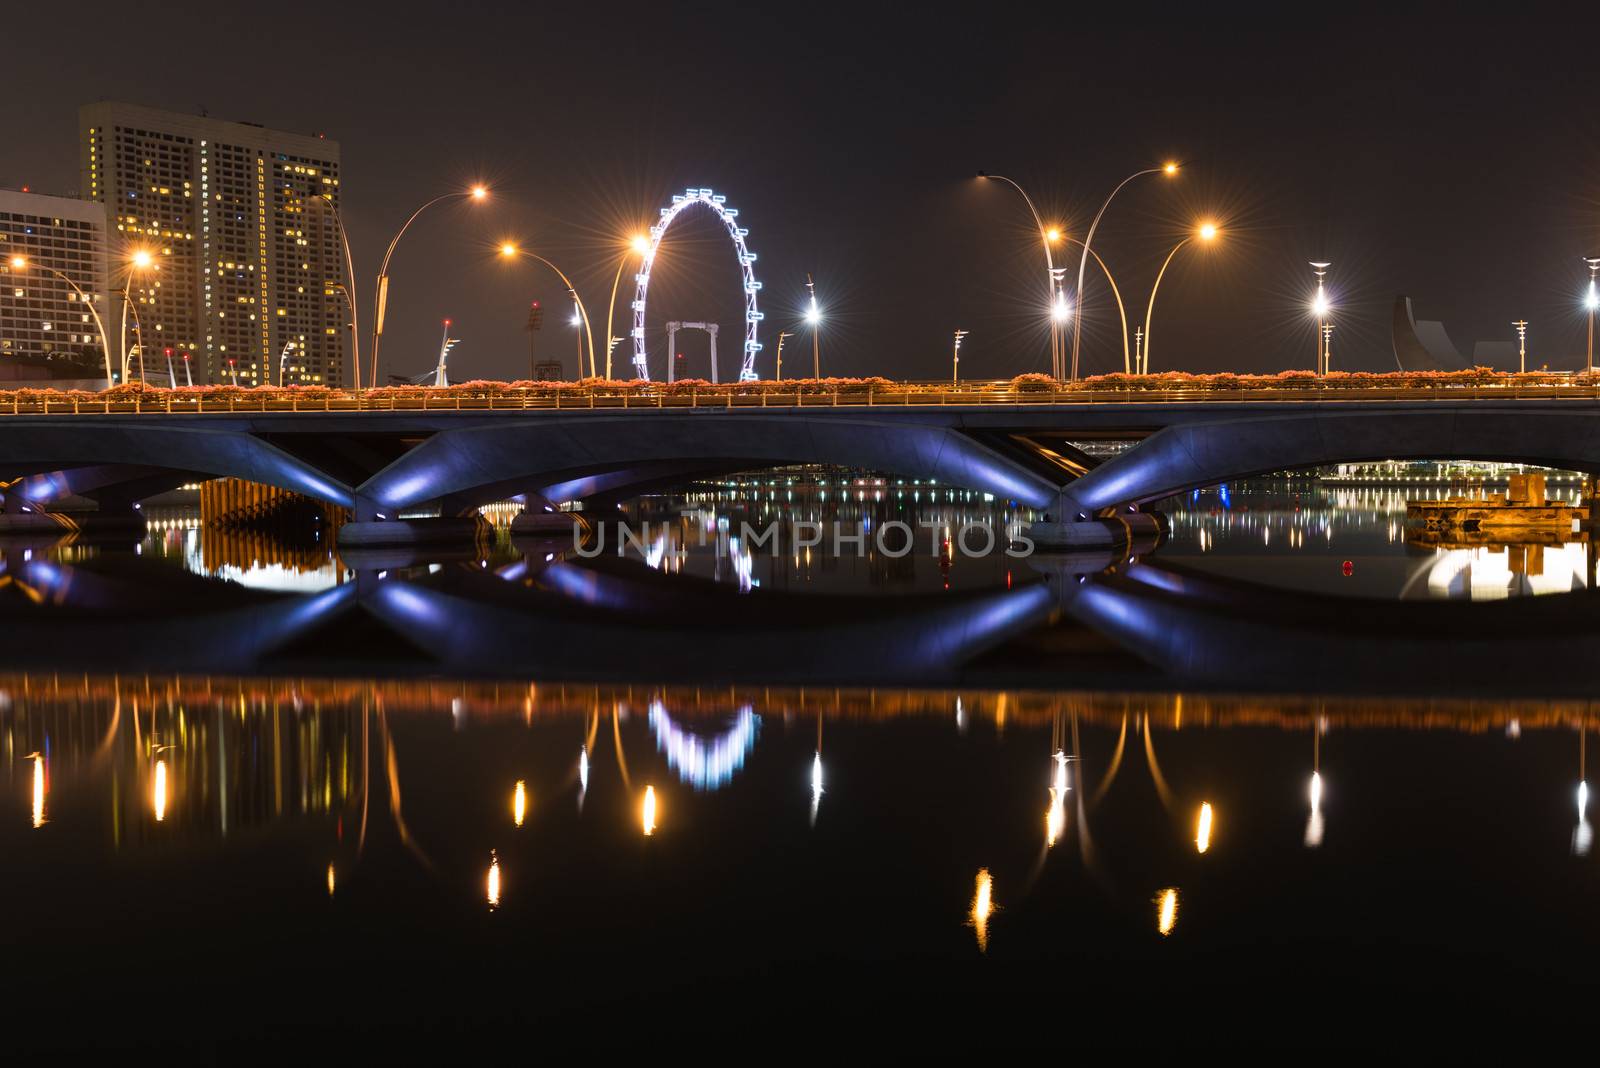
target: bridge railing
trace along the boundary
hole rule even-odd
[[[744,392],[731,391],[608,390],[495,390],[472,393],[453,390],[389,392],[328,391],[315,395],[249,390],[208,395],[197,391],[73,395],[23,390],[0,396],[0,416],[47,415],[222,415],[284,413],[471,411],[702,409],[997,406],[1083,406],[1156,405],[1176,403],[1401,402],[1544,399],[1600,400],[1600,385],[1451,385],[1375,388],[1327,387],[1308,384],[1282,388],[1117,390],[1107,389],[1021,390],[980,386],[971,389],[918,387]]]

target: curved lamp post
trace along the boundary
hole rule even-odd
[[[352,364],[354,376],[354,388],[358,393],[362,389],[361,368],[359,349],[359,331],[358,316],[355,294],[356,283],[350,245],[342,218],[329,192],[312,196],[311,201],[322,203],[332,215],[341,243],[347,274],[347,282],[333,287],[342,291],[350,309],[351,321]]]
[[[606,322],[606,333],[607,339],[605,369],[605,379],[610,380],[612,373],[612,356],[616,340],[612,332],[615,301],[622,271],[631,256],[636,255],[642,256],[648,252],[650,245],[649,239],[642,235],[635,235],[630,241],[629,251],[620,258],[612,289]],[[595,374],[594,359],[591,347],[590,374],[592,378]]]
[[[1140,374],[1148,374],[1152,317],[1155,298],[1164,273],[1179,250],[1195,238],[1207,243],[1215,240],[1219,232],[1217,226],[1210,222],[1204,222],[1194,232],[1184,238],[1169,252],[1153,284],[1144,326],[1143,352],[1140,360],[1141,366],[1135,370]]]
[[[124,298],[120,329],[120,362],[123,382],[129,381],[129,362],[130,352],[127,347],[126,338],[127,317],[132,313],[135,329],[135,347],[139,350],[141,362],[141,380],[143,376],[143,362],[142,326],[136,308],[131,300],[131,282],[135,272],[150,269],[154,263],[153,257],[148,250],[140,248],[133,251],[128,257],[128,274],[124,287]]]
[[[1086,264],[1095,231],[1102,216],[1118,192],[1130,182],[1139,177],[1150,174],[1160,173],[1173,178],[1180,171],[1177,162],[1168,162],[1161,167],[1149,168],[1131,174],[1116,186],[1096,214],[1084,241],[1084,254],[1080,259],[1076,290],[1079,315],[1073,333],[1070,380],[1077,381],[1079,374],[1079,357],[1081,334],[1084,277]],[[1131,361],[1126,338],[1124,334],[1124,373],[1131,371]]]
[[[1127,319],[1124,303],[1114,279],[1105,263],[1098,253],[1088,250],[1084,242],[1074,238],[1062,236],[1066,242],[1083,247],[1096,262],[1110,286],[1117,304],[1125,351],[1127,349],[1128,337]],[[1064,294],[1058,294],[1057,315],[1063,321],[1071,316],[1066,306]]]
[[[574,286],[565,274],[550,261],[535,253],[518,248],[515,244],[507,242],[500,246],[500,255],[509,259],[519,256],[537,261],[556,273],[567,287],[578,311],[586,337],[588,354],[591,368],[595,365],[594,339],[586,309]],[[578,370],[581,376],[581,350]]]
[[[57,269],[44,266],[44,270],[61,280],[73,290],[81,302],[86,304],[101,339],[108,387],[112,385],[113,371],[108,337],[101,318],[93,300],[69,276]],[[28,268],[29,262],[26,257],[18,255],[11,258],[9,262],[11,269],[20,271]]]
[[[389,278],[388,273],[389,264],[399,242],[411,224],[424,212],[431,207],[446,200],[463,199],[482,201],[488,196],[488,189],[482,185],[475,185],[468,190],[442,194],[426,202],[412,213],[388,245],[380,267],[376,290],[374,334],[371,350],[371,370],[369,381],[374,387],[377,383],[379,352],[386,310]]]
[[[1071,316],[1067,310],[1064,295],[1059,290],[1059,277],[1054,266],[1051,245],[1063,236],[1058,228],[1046,227],[1028,194],[1017,182],[1007,177],[979,171],[978,178],[1006,183],[1016,190],[1022,197],[1034,219],[1043,246],[1047,269],[1047,296],[1050,308],[1052,377],[1061,378],[1063,349],[1061,338],[1062,323]]]

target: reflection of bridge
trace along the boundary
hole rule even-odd
[[[12,550],[0,565],[0,625],[7,627],[0,662],[42,670],[319,675],[346,673],[483,678],[630,680],[651,684],[1104,688],[1225,687],[1252,691],[1586,693],[1587,676],[1559,669],[1600,657],[1600,622],[1588,591],[1484,603],[1375,601],[1287,592],[1146,562],[1080,561],[1006,590],[888,596],[823,596],[763,590],[742,594],[730,585],[652,571],[637,562],[603,559],[581,567],[536,552],[494,573],[472,563],[380,579],[365,571],[354,581],[311,595],[278,595],[179,572],[150,560],[111,557],[71,565]],[[1508,665],[1551,664],[1534,678]]]
[[[112,512],[168,487],[197,478],[239,478],[355,509],[358,529],[397,519],[402,512],[461,516],[488,501],[521,494],[541,512],[559,502],[613,499],[643,487],[735,470],[796,463],[836,464],[965,487],[1071,518],[1116,514],[1190,488],[1287,468],[1382,459],[1447,459],[1515,461],[1581,470],[1600,469],[1600,401],[1572,399],[1293,402],[1276,400],[1054,405],[828,406],[753,410],[740,406],[598,410],[273,413],[256,415],[188,414],[95,417],[17,416],[0,420],[0,476],[24,479],[5,493],[8,513],[38,512],[69,492],[91,497]],[[1079,446],[1107,438],[1139,443],[1102,465]]]

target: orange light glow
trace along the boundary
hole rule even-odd
[[[1168,161],[1163,167],[1164,174],[1170,177],[1176,175],[1179,170],[1179,166],[1176,162]]]

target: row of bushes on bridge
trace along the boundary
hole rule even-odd
[[[591,378],[576,381],[474,380],[445,387],[390,385],[363,390],[364,396],[376,399],[458,395],[477,396],[498,393],[524,393],[542,396],[593,394],[674,395],[846,394],[956,391],[999,388],[1021,393],[1066,391],[1079,392],[1237,391],[1312,388],[1339,390],[1429,388],[1443,386],[1536,385],[1587,383],[1587,376],[1541,372],[1514,373],[1479,367],[1449,372],[1334,372],[1320,377],[1305,369],[1262,374],[1164,372],[1152,375],[1108,374],[1089,377],[1077,383],[1063,383],[1041,373],[1022,374],[1002,383],[907,384],[880,377],[842,377],[714,384],[699,378],[672,382]],[[217,399],[271,396],[311,400],[347,395],[348,390],[312,385],[242,387],[225,384],[168,388],[133,381],[102,391],[32,389],[0,390],[0,399],[30,401],[63,399],[128,400],[137,396]]]

